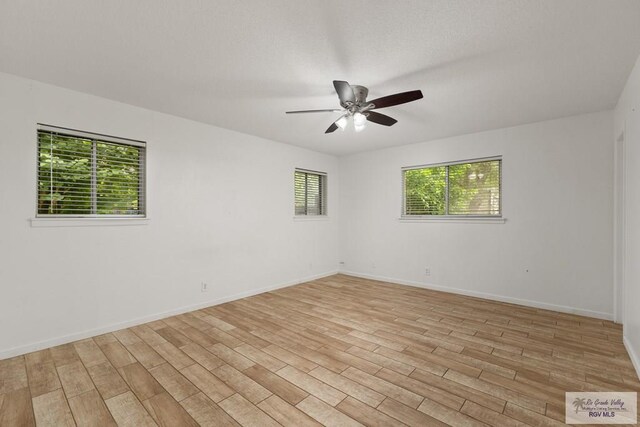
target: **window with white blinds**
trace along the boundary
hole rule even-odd
[[[326,191],[327,185],[327,177],[325,173],[296,169],[294,175],[295,203],[295,216],[310,216],[327,215]]]
[[[38,170],[37,217],[145,217],[145,157],[146,143],[137,141],[43,125],[38,126]]]
[[[502,161],[500,157],[434,165],[403,168],[403,185],[404,189],[403,206],[403,217],[501,217],[501,165]]]

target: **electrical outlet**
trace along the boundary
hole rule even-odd
[[[431,274],[431,269],[428,267],[426,267],[425,270],[425,274],[426,276],[430,276]]]
[[[201,285],[201,292],[207,292],[208,290],[208,284],[204,282],[202,282]]]

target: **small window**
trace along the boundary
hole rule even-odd
[[[325,173],[296,169],[294,176],[295,200],[295,216],[310,216],[327,215],[326,191],[327,183],[327,177]]]
[[[427,166],[403,168],[404,203],[403,208],[403,217],[501,217],[501,158],[493,158]]]
[[[38,178],[37,217],[145,217],[145,143],[136,141],[42,125],[38,129]]]

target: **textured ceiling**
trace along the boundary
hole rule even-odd
[[[0,0],[0,71],[10,73],[238,131],[338,155],[613,108],[640,50],[640,0],[500,0],[385,1],[233,0],[223,1],[91,0],[35,1]],[[425,99],[380,111],[399,120],[392,128],[369,124],[361,134],[349,129],[325,135],[324,131],[339,113],[284,115],[287,110],[338,107],[332,84],[335,78],[370,87],[369,99],[401,91],[422,89]]]

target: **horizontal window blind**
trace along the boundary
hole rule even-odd
[[[481,162],[467,163],[449,166],[449,194],[448,215],[496,216],[500,214],[500,161],[490,161],[488,162]]]
[[[446,195],[446,167],[435,167],[431,168],[415,169],[405,171],[405,215],[444,215],[446,211],[445,209]]]
[[[145,144],[137,141],[123,140],[117,143],[117,138],[97,135],[84,132],[75,133],[69,130],[43,126],[38,129],[38,187],[37,216],[85,217],[90,216],[145,216]]]
[[[295,215],[326,215],[327,210],[326,205],[326,174],[318,172],[314,172],[302,170],[296,170],[294,174],[295,204]]]
[[[404,197],[403,216],[461,216],[474,217],[501,216],[501,158],[487,160],[475,160],[449,164],[410,168],[404,168],[403,173]]]

